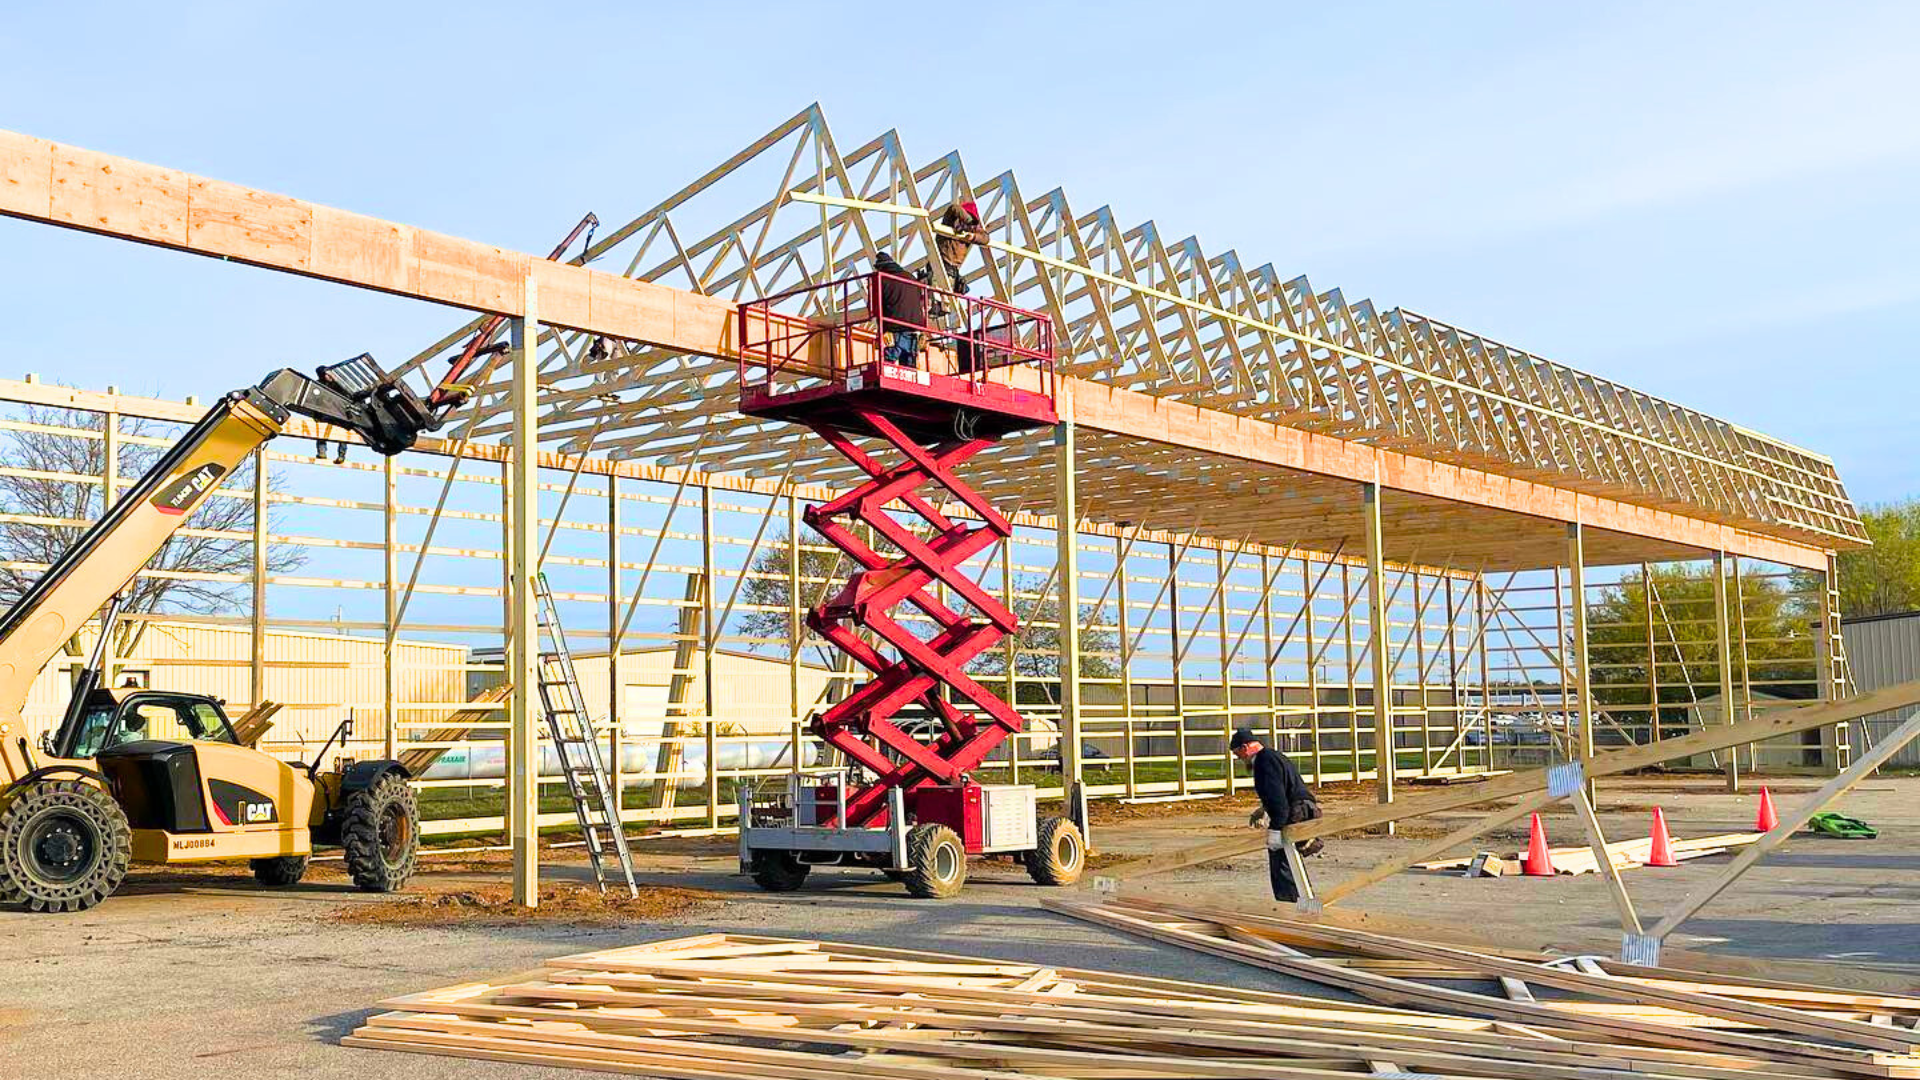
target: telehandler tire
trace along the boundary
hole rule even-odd
[[[79,780],[37,781],[10,795],[4,811],[0,811],[0,904],[19,905],[36,912],[73,912],[88,909],[115,893],[124,878],[131,862],[131,833],[125,814],[106,791]]]
[[[405,886],[414,871],[419,839],[419,816],[416,796],[402,775],[389,773],[369,787],[349,795],[341,829],[346,866],[357,888],[372,892],[396,892]]]
[[[310,857],[305,855],[252,859],[250,865],[257,882],[267,887],[286,887],[299,883],[308,868]]]

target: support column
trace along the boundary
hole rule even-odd
[[[384,629],[382,659],[382,704],[384,756],[389,760],[397,758],[397,713],[398,681],[394,663],[396,642],[400,585],[397,572],[397,491],[395,458],[382,457],[383,491],[383,589]]]
[[[253,517],[250,585],[251,605],[249,624],[250,646],[249,677],[249,707],[257,707],[266,697],[266,579],[268,567],[268,476],[265,446],[255,454],[255,475],[252,495]],[[111,662],[103,664],[103,675],[111,675]]]
[[[621,523],[619,477],[611,471],[607,476],[607,542],[605,555],[607,567],[607,632],[608,668],[607,761],[609,783],[617,817],[624,809],[624,780],[622,764],[625,677],[620,637],[621,600],[623,596]]]
[[[537,366],[540,329],[537,316],[535,281],[529,277],[524,284],[524,317],[510,320],[510,512],[505,536],[510,547],[507,610],[506,679],[511,686],[509,709],[507,825],[510,833],[513,902],[530,908],[538,905],[538,771],[540,758],[536,724],[538,647],[535,609],[538,542]]]
[[[1567,525],[1570,580],[1571,660],[1572,691],[1577,697],[1577,747],[1571,759],[1583,762],[1595,756],[1589,654],[1589,634],[1584,565],[1584,535],[1582,523],[1574,522]],[[1590,777],[1586,784],[1588,801],[1592,802],[1597,794],[1594,782]]]
[[[703,691],[704,737],[707,778],[706,793],[708,828],[717,830],[719,822],[720,787],[718,723],[716,719],[715,656],[719,632],[716,622],[715,596],[717,589],[713,532],[712,487],[702,485],[701,490],[701,539],[704,588],[701,597],[701,678]]]
[[[119,482],[119,411],[111,408],[102,415],[103,433],[102,490],[102,516],[117,502]],[[101,672],[102,684],[111,688],[116,682],[116,653],[109,629],[102,625]],[[110,386],[107,391],[110,401],[117,402],[118,386]],[[255,528],[256,554],[260,551],[261,530]],[[259,606],[255,605],[254,627],[260,626]],[[66,671],[69,678],[77,677],[77,670],[70,669]],[[123,591],[130,593],[134,582],[123,585]],[[262,653],[261,649],[255,648],[256,664]]]
[[[1073,784],[1081,781],[1083,764],[1081,728],[1079,595],[1077,528],[1078,520],[1076,430],[1072,420],[1064,420],[1054,428],[1055,476],[1056,565],[1058,584],[1058,670],[1060,685],[1060,728],[1063,795],[1069,795]]]
[[[1816,700],[1830,702],[1845,696],[1844,675],[1840,660],[1844,653],[1840,624],[1841,613],[1838,606],[1838,565],[1836,556],[1829,555],[1821,579],[1816,622],[1813,628]],[[1848,723],[1821,729],[1821,767],[1837,775],[1850,765],[1851,741]]]
[[[801,551],[800,516],[797,497],[790,489],[785,499],[787,522],[787,620],[789,653],[788,670],[790,711],[790,772],[797,774],[802,767],[804,719],[802,715],[801,686],[801,666],[803,631],[800,600],[801,584]]]
[[[1717,642],[1718,675],[1722,722],[1730,726],[1736,722],[1733,694],[1732,649],[1726,576],[1729,569],[1728,560],[1724,552],[1714,552],[1711,568]],[[1725,765],[1726,790],[1733,793],[1739,791],[1739,773],[1737,747],[1728,747]]]
[[[1384,804],[1393,802],[1396,758],[1393,734],[1392,685],[1393,670],[1384,581],[1383,533],[1381,511],[1381,492],[1378,483],[1362,484],[1363,515],[1368,561],[1369,623],[1369,644],[1372,660],[1374,753],[1377,801]],[[1393,835],[1394,827],[1390,821],[1383,829],[1387,835]]]

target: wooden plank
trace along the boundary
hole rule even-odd
[[[1347,947],[1358,946],[1373,954],[1414,957],[1481,970],[1488,977],[1507,975],[1600,998],[1635,1004],[1660,1004],[1697,1013],[1756,1023],[1766,1028],[1808,1036],[1848,1040],[1859,1045],[1903,1054],[1920,1048],[1920,1039],[1900,1034],[1887,1035],[1859,1022],[1817,1019],[1792,1010],[1696,992],[1624,983],[1603,974],[1596,976],[1448,947],[1356,931],[1330,932],[1303,923],[1272,917],[1142,901],[1124,902],[1156,912],[1170,910],[1188,917],[1227,918],[1248,928],[1271,927],[1317,939],[1334,938]]]

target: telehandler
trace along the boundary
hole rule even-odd
[[[310,766],[288,763],[239,743],[219,701],[200,694],[102,686],[97,658],[83,671],[62,725],[36,748],[29,741],[21,711],[35,676],[83,624],[102,612],[102,643],[119,605],[105,607],[245,458],[300,415],[351,431],[382,455],[398,454],[439,423],[465,390],[442,384],[427,402],[365,355],[307,374],[284,368],[253,387],[228,394],[191,428],[0,617],[0,902],[39,911],[79,911],[103,901],[119,887],[131,861],[164,865],[247,858],[262,883],[285,886],[299,880],[316,845],[343,845],[348,869],[359,888],[382,892],[400,889],[411,875],[419,834],[417,805],[399,761],[348,761],[322,773],[317,766],[348,726],[338,729]]]

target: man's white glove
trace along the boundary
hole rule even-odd
[[[1260,827],[1266,825],[1269,817],[1267,811],[1263,805],[1254,811],[1249,818],[1249,827]]]

